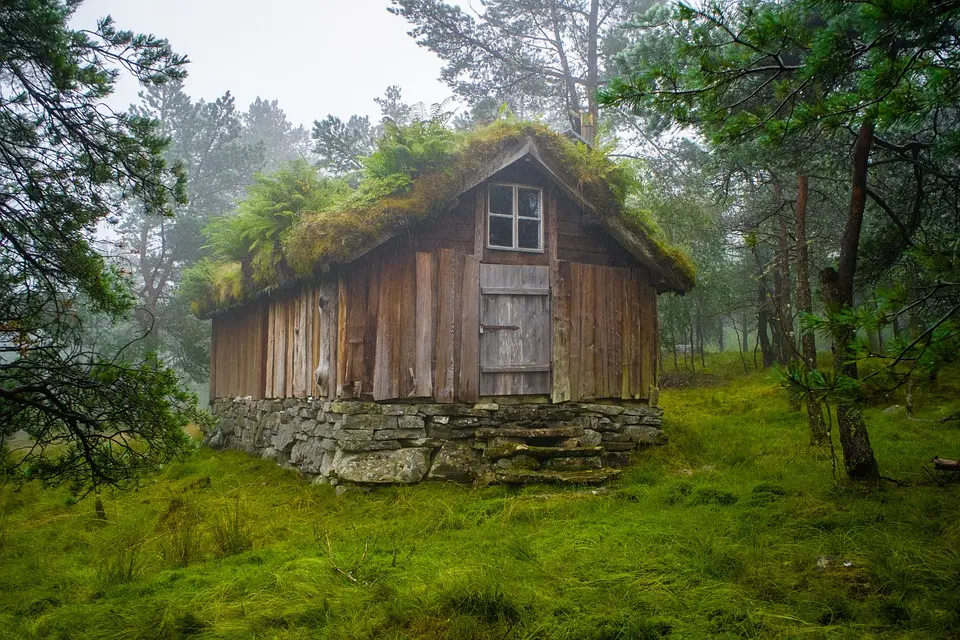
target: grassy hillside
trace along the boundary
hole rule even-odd
[[[551,488],[475,488],[439,483],[336,495],[331,487],[307,485],[294,474],[241,454],[201,451],[133,493],[104,495],[106,520],[97,519],[92,498],[73,505],[64,494],[31,486],[21,491],[0,490],[0,638],[516,638],[597,639],[684,638],[957,638],[960,628],[960,482],[938,488],[921,469],[931,455],[960,455],[960,428],[868,410],[868,421],[883,473],[913,484],[868,490],[835,485],[828,454],[809,449],[804,414],[789,412],[785,398],[764,375],[735,376],[733,366],[709,370],[711,386],[663,392],[669,447],[642,453],[620,482],[599,493]],[[927,418],[958,408],[956,388],[933,387],[919,395]]]

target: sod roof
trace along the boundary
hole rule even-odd
[[[639,216],[625,205],[629,181],[624,170],[598,151],[538,124],[498,122],[462,137],[442,168],[418,175],[405,190],[366,202],[353,200],[327,211],[305,213],[297,219],[283,243],[284,275],[265,286],[255,286],[244,277],[241,263],[209,263],[210,286],[189,288],[195,313],[204,317],[239,305],[295,283],[309,280],[335,264],[348,264],[400,232],[449,210],[459,196],[503,169],[526,158],[532,160],[539,169],[639,261],[651,270],[660,291],[686,292],[694,285],[695,273],[687,255],[656,237]]]

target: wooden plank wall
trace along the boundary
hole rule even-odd
[[[340,397],[382,400],[410,398],[434,398],[437,402],[474,401],[479,398],[478,361],[478,292],[479,262],[475,257],[442,247],[434,252],[415,252],[407,250],[383,251],[342,269],[339,281],[340,300],[337,337],[337,393]]]
[[[213,318],[211,398],[250,396],[256,399],[263,398],[326,396],[330,393],[329,380],[330,362],[335,360],[335,345],[330,344],[329,328],[337,325],[328,319],[335,306],[327,303],[322,311],[319,305],[322,291],[328,299],[331,295],[331,283],[325,282],[315,286],[303,286],[259,304],[242,308]],[[327,387],[317,387],[317,370],[324,370],[325,365]]]
[[[211,350],[210,397],[214,399],[224,397],[251,396],[255,399],[263,398],[263,378],[265,370],[265,358],[263,336],[266,330],[266,308],[262,304],[243,308],[228,314],[218,315],[213,318]]]
[[[326,395],[317,385],[316,376],[320,355],[322,327],[319,303],[321,286],[305,285],[267,302],[267,329],[262,338],[266,352],[265,396],[272,398],[317,396]]]
[[[579,401],[605,398],[644,399],[649,397],[650,386],[656,384],[655,373],[656,292],[648,282],[646,271],[641,268],[626,268],[566,262],[560,262],[553,294],[553,304],[557,314],[554,326],[554,369],[552,396],[555,403],[566,400]]]

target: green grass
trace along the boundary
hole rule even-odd
[[[882,473],[913,483],[909,486],[852,487],[832,481],[830,454],[809,449],[804,414],[789,412],[786,399],[766,374],[737,375],[729,357],[714,359],[714,386],[663,392],[670,446],[642,453],[620,481],[600,495],[546,487],[512,490],[502,487],[475,488],[436,483],[336,495],[331,487],[307,485],[291,472],[239,453],[203,451],[170,467],[135,493],[103,495],[108,521],[97,520],[92,499],[72,505],[64,493],[29,486],[20,491],[0,490],[0,638],[554,638],[558,639],[751,638],[957,638],[960,633],[960,485],[936,486],[921,469],[930,456],[960,454],[960,427],[883,415],[881,405],[866,411]],[[930,384],[921,393],[927,418],[958,408],[955,388]]]

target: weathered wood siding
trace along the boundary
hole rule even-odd
[[[598,220],[586,215],[568,198],[561,196],[556,200],[556,243],[558,260],[581,263],[623,267],[631,267],[637,264],[633,256],[603,229]]]
[[[211,357],[211,397],[251,396],[257,398],[302,397],[327,395],[317,387],[316,374],[320,362],[330,362],[329,338],[322,319],[324,315],[319,305],[321,286],[303,286],[255,305],[213,317]]]
[[[553,292],[554,307],[557,311],[554,326],[554,370],[552,397],[555,402],[610,398],[633,399],[649,398],[649,386],[655,385],[656,359],[656,292],[648,282],[646,270],[641,268],[625,268],[567,262],[560,262]]]
[[[596,222],[528,163],[518,163],[461,195],[449,212],[407,230],[314,283],[276,294],[265,301],[215,317],[211,353],[211,396],[296,397],[311,396],[382,400],[429,398],[442,403],[475,401],[482,395],[549,394],[554,402],[617,398],[645,399],[656,382],[657,333],[656,296],[647,271]],[[543,252],[498,251],[486,248],[487,187],[490,181],[526,184],[543,188]],[[519,327],[480,334],[480,324]]]
[[[444,248],[433,252],[413,252],[402,250],[380,251],[341,269],[339,284],[340,298],[338,322],[337,395],[344,398],[371,398],[375,400],[434,397],[438,402],[470,401],[479,398],[478,363],[478,262],[474,256]]]
[[[255,399],[263,398],[264,388],[265,356],[263,338],[266,332],[267,315],[265,305],[259,304],[214,317],[212,323],[210,386],[210,398],[222,397],[251,396]]]
[[[268,323],[267,330],[262,339],[266,345],[265,397],[275,398],[284,397],[304,397],[320,395],[316,382],[316,372],[319,362],[322,326],[319,304],[320,290],[318,286],[303,286],[270,300],[267,304],[268,310]]]

